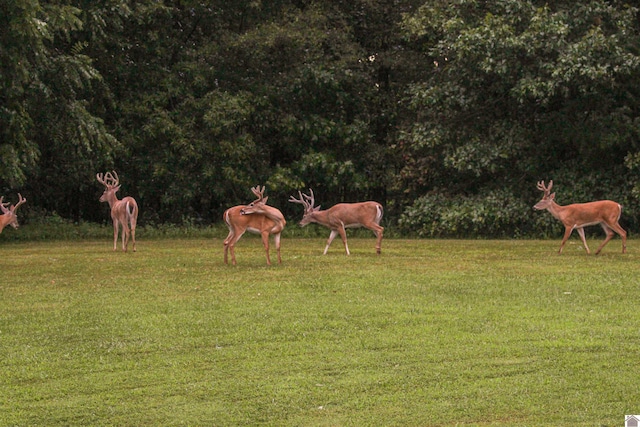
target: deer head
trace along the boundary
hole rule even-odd
[[[538,210],[542,210],[546,209],[554,203],[555,193],[551,193],[551,189],[553,186],[553,180],[550,180],[548,186],[545,186],[544,181],[540,181],[536,184],[538,189],[544,192],[543,197],[535,206],[534,204],[534,209]]]
[[[3,195],[0,199],[0,209],[3,213],[3,215],[0,215],[0,233],[6,225],[11,225],[16,230],[19,226],[19,225],[16,213],[17,208],[26,202],[26,199],[22,197],[20,193],[18,193],[19,200],[18,203],[9,207],[10,203],[5,201],[3,204]]]
[[[105,189],[99,200],[102,202],[109,202],[116,198],[115,194],[120,188],[119,179],[117,174],[115,170],[104,174],[99,173],[95,176],[99,182],[104,185]]]
[[[304,209],[303,217],[299,224],[304,227],[305,226],[312,222],[313,213],[318,212],[322,209],[320,205],[314,207],[315,200],[313,190],[309,188],[310,194],[308,195],[304,194],[299,191],[299,197],[297,200],[294,196],[290,196],[289,202],[295,203],[303,205]]]

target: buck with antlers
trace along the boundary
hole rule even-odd
[[[383,208],[381,204],[377,202],[371,201],[355,203],[343,203],[337,204],[326,210],[322,211],[320,206],[314,207],[314,192],[310,189],[310,195],[303,194],[299,190],[299,198],[297,199],[293,196],[290,197],[289,202],[301,204],[305,207],[303,217],[299,224],[304,227],[310,223],[317,223],[330,229],[330,235],[328,239],[324,251],[326,255],[329,247],[336,236],[340,235],[346,251],[346,255],[350,255],[346,235],[346,228],[364,227],[374,232],[377,238],[376,245],[376,253],[380,254],[384,228],[379,225],[383,215]]]
[[[556,218],[562,222],[565,227],[565,233],[560,247],[558,253],[562,253],[564,245],[574,229],[577,229],[579,235],[585,247],[587,254],[591,254],[585,238],[584,227],[586,226],[600,224],[606,233],[606,237],[597,250],[595,254],[599,254],[602,249],[611,239],[614,235],[614,231],[620,235],[622,239],[622,252],[626,254],[626,244],[627,232],[619,225],[619,221],[622,210],[622,206],[616,202],[609,200],[605,200],[561,206],[555,202],[555,194],[550,192],[554,181],[550,181],[548,186],[545,186],[544,180],[537,183],[538,189],[544,192],[543,198],[533,208],[537,210],[547,210]]]
[[[138,206],[135,199],[128,196],[119,201],[117,197],[116,193],[121,187],[117,173],[115,171],[104,174],[97,173],[96,177],[99,182],[104,185],[105,189],[99,200],[109,204],[111,211],[111,217],[113,221],[114,235],[114,246],[113,250],[117,251],[117,241],[120,225],[122,228],[122,249],[126,252],[128,248],[129,239],[131,239],[134,253],[136,249],[135,231],[137,222],[138,212]]]
[[[7,208],[10,204],[9,202],[3,203],[2,201],[4,196],[0,197],[0,208],[3,213],[0,217],[0,234],[7,225],[11,225],[16,230],[19,226],[17,216],[15,212],[17,208],[26,202],[26,199],[22,197],[20,193],[18,193],[19,200],[18,203]]]
[[[264,197],[264,187],[256,186],[251,189],[257,199],[248,205],[240,205],[228,209],[223,213],[223,218],[229,229],[229,233],[227,237],[224,241],[224,262],[228,265],[228,252],[231,252],[232,265],[236,265],[235,250],[235,246],[238,241],[246,231],[259,234],[261,235],[266,254],[267,264],[271,265],[269,250],[269,236],[274,234],[274,241],[277,253],[278,263],[282,263],[280,250],[281,244],[281,233],[286,224],[286,220],[279,210],[266,204],[268,197]]]

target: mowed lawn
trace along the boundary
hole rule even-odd
[[[283,238],[283,265],[266,266],[262,246],[258,238],[246,236],[237,245],[238,266],[223,265],[222,239],[147,239],[139,232],[138,253],[111,252],[111,238],[99,241],[0,243],[2,278],[0,285],[0,425],[5,426],[258,426],[622,426],[625,414],[640,414],[640,243],[631,239],[623,256],[619,237],[611,241],[600,256],[586,255],[575,236],[560,256],[556,254],[560,240],[424,240],[384,239],[381,257],[374,254],[374,238],[350,238],[351,257],[345,257],[340,240],[335,241],[328,255],[322,256],[325,238]],[[594,250],[599,241],[588,240]]]

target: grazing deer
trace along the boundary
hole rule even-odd
[[[0,197],[0,208],[3,213],[0,217],[0,234],[7,225],[11,225],[16,230],[19,226],[17,216],[15,212],[17,208],[26,202],[26,199],[22,197],[20,193],[18,193],[19,199],[18,203],[7,208],[10,203],[9,202],[3,203],[2,200],[4,196]]]
[[[289,202],[301,204],[305,207],[303,217],[299,224],[303,227],[313,222],[325,226],[331,230],[324,252],[325,256],[335,237],[339,234],[345,247],[346,255],[350,255],[346,235],[346,228],[364,227],[374,232],[377,238],[376,245],[376,253],[380,254],[384,228],[379,225],[383,215],[383,208],[381,204],[377,202],[371,201],[356,203],[340,203],[324,211],[320,210],[320,206],[314,207],[314,192],[310,189],[310,195],[303,194],[299,190],[299,200],[291,195]]]
[[[114,246],[113,250],[117,251],[117,241],[120,224],[122,227],[122,249],[126,252],[128,248],[128,244],[130,237],[133,245],[133,251],[136,252],[136,245],[135,232],[138,214],[138,205],[134,198],[130,197],[126,197],[119,201],[115,193],[120,189],[118,174],[114,171],[103,174],[98,173],[96,177],[99,182],[104,185],[105,189],[99,200],[102,202],[108,202],[111,210],[111,217],[113,221],[114,235]]]
[[[236,265],[235,250],[235,245],[246,231],[259,234],[261,235],[264,248],[266,252],[267,265],[271,265],[269,250],[269,236],[274,234],[274,241],[277,251],[278,263],[281,263],[281,233],[286,224],[285,218],[278,209],[266,205],[268,197],[264,197],[264,187],[255,186],[251,189],[257,199],[248,205],[241,205],[229,208],[223,213],[223,218],[229,229],[229,233],[227,237],[224,241],[224,262],[228,265],[228,251],[231,252],[232,265]]]
[[[574,229],[577,229],[579,235],[585,247],[587,254],[591,254],[585,238],[584,227],[587,226],[600,224],[606,233],[606,237],[597,250],[595,254],[599,254],[602,249],[611,239],[614,235],[614,231],[620,235],[622,239],[622,253],[626,253],[626,244],[627,232],[619,225],[619,221],[622,210],[622,206],[616,202],[609,200],[605,200],[561,206],[555,202],[555,193],[550,193],[554,181],[550,181],[548,186],[545,186],[544,181],[540,181],[537,185],[538,189],[544,192],[543,198],[532,208],[539,210],[547,210],[556,218],[562,222],[565,227],[565,233],[560,247],[558,253],[562,253],[564,245]]]

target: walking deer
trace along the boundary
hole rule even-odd
[[[314,192],[310,189],[310,194],[306,195],[299,191],[299,198],[297,199],[293,196],[290,197],[289,202],[301,204],[305,207],[303,217],[299,224],[303,227],[311,223],[317,223],[330,229],[330,235],[327,241],[324,253],[326,255],[332,242],[337,235],[340,235],[346,251],[346,255],[350,255],[346,234],[346,228],[364,227],[371,230],[377,236],[376,247],[376,253],[380,255],[384,228],[379,225],[383,215],[383,208],[381,204],[374,201],[370,201],[355,203],[341,203],[323,211],[320,206],[314,207]]]
[[[619,225],[619,221],[622,210],[622,206],[616,202],[609,200],[605,200],[561,206],[555,202],[555,194],[550,192],[553,185],[552,179],[546,187],[544,181],[537,182],[537,188],[544,192],[543,198],[532,208],[539,210],[548,210],[554,217],[562,222],[565,228],[565,233],[558,252],[560,255],[565,244],[574,229],[577,229],[579,235],[585,247],[587,254],[591,254],[585,238],[584,227],[597,224],[601,225],[606,234],[606,238],[600,245],[595,253],[597,255],[616,233],[620,235],[622,239],[622,253],[626,253],[626,246],[627,232]]]
[[[274,241],[277,253],[278,263],[282,263],[280,250],[281,246],[281,233],[286,224],[286,220],[279,210],[266,204],[268,197],[264,197],[264,187],[256,186],[251,189],[257,199],[248,205],[242,205],[231,207],[224,212],[223,218],[229,229],[229,233],[224,242],[224,262],[228,265],[228,253],[230,250],[231,256],[232,264],[236,266],[235,250],[235,246],[237,242],[241,237],[247,231],[261,235],[266,254],[267,265],[271,265],[269,250],[269,236],[274,234]]]
[[[3,203],[2,201],[4,196],[0,197],[0,208],[3,213],[0,217],[0,234],[7,225],[11,225],[16,230],[19,226],[19,225],[16,213],[17,208],[26,202],[26,199],[22,197],[20,193],[18,193],[19,200],[17,204],[11,205],[8,209],[7,206],[11,204],[8,202]]]
[[[99,182],[104,185],[105,189],[99,200],[108,203],[110,207],[114,231],[113,250],[117,251],[117,240],[120,225],[122,228],[122,249],[126,252],[128,248],[129,239],[131,239],[134,253],[136,249],[135,231],[137,223],[138,211],[138,206],[135,199],[128,196],[119,201],[116,194],[120,187],[118,174],[114,171],[103,174],[98,173],[96,177]]]

